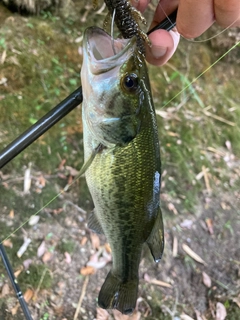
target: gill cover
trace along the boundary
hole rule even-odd
[[[137,54],[136,43],[136,39],[118,39],[114,40],[102,29],[95,27],[90,27],[85,31],[83,45],[83,64],[81,72],[81,78],[83,90],[83,116],[88,129],[98,142],[106,146],[113,145],[122,145],[127,143],[134,139],[140,130],[141,122],[141,110],[144,98],[141,75],[141,59],[145,59],[139,54]]]

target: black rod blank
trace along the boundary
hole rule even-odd
[[[0,255],[4,264],[5,268],[7,272],[13,288],[20,304],[26,320],[33,320],[29,310],[26,302],[25,301],[19,286],[13,272],[11,265],[9,261],[3,245],[4,244],[0,243]]]

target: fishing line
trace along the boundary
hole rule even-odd
[[[42,207],[28,219],[24,222],[12,232],[5,238],[0,242],[0,244],[3,244],[3,242],[10,238],[13,235],[20,229],[29,222],[32,216],[36,216],[39,213],[49,205],[55,200],[62,194],[68,190],[76,181],[80,178],[81,174],[78,174],[76,178],[69,184],[68,184],[57,194]]]
[[[190,42],[197,43],[202,43],[213,39],[217,37],[223,33],[230,28],[231,28],[232,25],[237,21],[238,21],[239,18],[238,18],[234,20],[231,24],[221,31],[215,35],[209,38],[201,40],[189,39],[188,39],[181,35],[181,37],[182,37],[186,40]]]
[[[116,55],[116,53],[114,45],[114,22],[115,18],[116,8],[114,8],[112,16],[111,27],[111,39],[112,47],[114,55]]]
[[[203,75],[207,72],[214,66],[223,58],[231,51],[235,48],[240,44],[240,41],[239,41],[226,52],[220,57],[212,64],[206,69],[195,78],[187,85],[181,90],[172,98],[164,105],[163,106],[162,108],[164,108],[171,102],[187,89]]]
[[[159,4],[159,5],[166,18],[170,23],[172,27],[171,29],[175,27],[175,23],[174,25],[171,20],[161,5],[160,1]]]

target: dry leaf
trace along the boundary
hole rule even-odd
[[[91,240],[93,249],[95,250],[99,249],[100,245],[100,240],[97,234],[92,232],[91,231],[90,236]]]
[[[52,253],[48,251],[49,252],[45,252],[45,254],[43,256],[42,261],[45,263],[49,261],[53,258],[53,254]]]
[[[12,248],[13,246],[13,245],[10,239],[7,239],[3,241],[3,245],[6,247]]]
[[[37,256],[40,257],[44,254],[46,249],[45,242],[46,241],[42,241],[42,242],[38,248],[37,251]]]
[[[58,215],[59,214],[63,211],[63,208],[59,208],[57,209],[53,209],[52,212],[54,215]]]
[[[70,166],[66,166],[66,168],[69,172],[70,175],[74,177],[78,175],[79,171]]]
[[[88,261],[87,266],[90,266],[96,269],[98,269],[103,268],[106,264],[112,260],[112,258],[110,254],[108,254],[104,247],[101,247],[100,249],[91,256],[89,262]]]
[[[168,283],[155,279],[151,279],[147,273],[145,273],[144,276],[144,280],[149,283],[156,285],[162,286],[163,287],[172,288],[172,285]]]
[[[45,187],[46,183],[46,180],[43,175],[40,175],[38,178],[38,186],[42,188]]]
[[[15,304],[17,305],[11,309],[11,313],[13,316],[17,314],[19,306],[19,304]]]
[[[194,320],[194,319],[187,315],[183,314],[184,315],[180,315],[180,319],[183,320]]]
[[[19,269],[16,271],[14,273],[15,278],[17,278],[23,270],[23,268],[21,265],[20,269]]]
[[[172,288],[172,285],[168,283],[155,279],[152,279],[151,281],[151,285],[152,284],[164,287],[171,288]]]
[[[203,320],[203,318],[201,316],[200,312],[197,310],[195,310],[196,315],[196,319],[199,320]]]
[[[67,183],[67,187],[66,185],[67,188],[72,184],[73,180],[73,176],[71,175],[69,175]]]
[[[24,298],[27,303],[32,299],[34,293],[31,289],[27,289],[25,293],[24,294]]]
[[[173,203],[168,203],[168,208],[170,211],[174,211],[172,212],[177,215],[178,213],[178,212],[175,207]]]
[[[111,255],[112,251],[111,248],[109,244],[110,243],[105,243],[105,245],[104,246],[108,254],[109,252]]]
[[[192,225],[193,225],[193,221],[188,219],[186,219],[181,223],[180,224],[181,228],[184,228],[191,229]]]
[[[8,79],[6,77],[2,77],[1,79],[0,77],[0,85],[5,85],[7,83]]]
[[[87,242],[88,239],[85,235],[81,240],[80,244],[82,245],[80,246],[84,246]]]
[[[209,175],[208,173],[209,169],[207,168],[204,167],[206,166],[202,166],[202,170],[203,174],[206,187],[207,190],[210,194],[212,190],[211,189],[209,179]]]
[[[12,219],[14,218],[14,211],[15,210],[11,209],[9,214],[9,218]]]
[[[71,262],[71,257],[69,253],[67,252],[65,252],[64,255],[65,255],[65,259],[66,263],[70,264]]]
[[[24,184],[23,191],[24,193],[28,193],[31,187],[31,166],[30,166],[25,170],[24,179]]]
[[[66,159],[62,159],[62,160],[59,165],[58,168],[59,170],[63,170],[64,166],[66,162]]]
[[[92,266],[89,266],[81,268],[80,273],[82,273],[80,274],[84,276],[88,275],[96,273],[95,272],[95,268],[91,267]]]
[[[173,257],[176,257],[178,253],[178,241],[177,237],[174,236],[173,241],[173,249],[172,253]]]
[[[30,243],[31,243],[31,239],[26,237],[24,237],[24,242],[22,246],[20,248],[17,253],[17,256],[20,258],[27,249]]]
[[[208,230],[211,235],[213,235],[214,231],[213,230],[213,223],[212,219],[208,218],[204,221],[206,221],[206,223]]]
[[[239,293],[238,297],[233,298],[232,301],[236,303],[240,309],[240,295]]]
[[[224,320],[226,318],[227,314],[226,309],[224,305],[222,303],[218,302],[216,306],[216,316],[215,320]]]
[[[171,131],[169,131],[166,133],[170,136],[177,137],[179,137],[179,134]]]
[[[185,252],[192,258],[196,261],[198,262],[206,265],[206,262],[198,255],[188,246],[186,244],[182,244],[182,247]]]
[[[36,225],[39,221],[40,217],[41,216],[36,215],[32,215],[29,220],[28,223],[30,226]]]
[[[211,280],[211,278],[204,272],[202,272],[203,282],[206,287],[210,288],[212,283]]]
[[[0,64],[4,64],[7,54],[5,53],[7,53],[6,49],[5,49],[2,54],[0,60]]]
[[[2,295],[1,296],[3,297],[9,294],[10,290],[9,285],[6,283],[5,283],[2,288]]]
[[[226,141],[225,144],[228,150],[231,150],[232,149],[231,144],[231,142],[230,141]]]
[[[29,269],[30,264],[31,266],[32,260],[33,259],[27,259],[23,261],[23,265],[25,269],[25,270]]]
[[[109,312],[108,314],[107,310],[101,308],[97,308],[97,313],[96,320],[108,320],[109,318]]]
[[[113,311],[114,319],[117,320],[129,320],[131,319],[130,316],[126,315],[124,315],[119,311],[115,309]]]

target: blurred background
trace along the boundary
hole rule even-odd
[[[56,196],[67,184],[72,182],[83,163],[81,105],[74,110],[0,171],[0,235],[23,293],[34,319],[113,319],[117,320],[138,319],[158,320],[163,319],[186,320],[223,319],[236,320],[240,318],[240,158],[240,64],[240,29],[223,30],[214,26],[197,41],[182,40],[175,55],[164,67],[148,67],[158,122],[162,164],[162,178],[161,204],[164,217],[166,245],[162,261],[156,265],[146,247],[140,266],[139,298],[133,317],[124,316],[117,312],[107,312],[97,307],[97,296],[111,265],[111,250],[104,237],[91,233],[87,226],[87,215],[94,207],[83,176],[77,180],[68,191]],[[101,0],[94,11],[91,1],[63,1],[5,0],[0,2],[0,149],[4,147],[82,84],[80,78],[83,31],[90,25],[102,27],[107,11]],[[24,319],[2,263],[0,261],[0,319]],[[146,14],[149,24],[155,6],[152,2]]]

